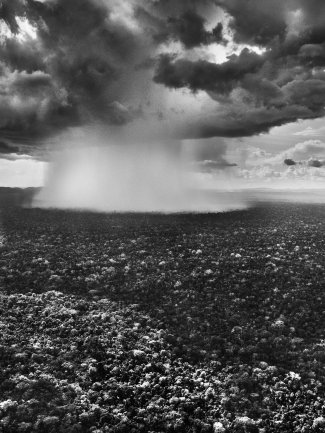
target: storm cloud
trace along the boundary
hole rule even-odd
[[[128,122],[140,113],[138,107],[130,107],[124,95],[131,87],[132,64],[138,60],[143,42],[125,25],[112,17],[110,9],[104,1],[81,0],[77,2],[70,0],[44,1],[14,1],[2,1],[1,16],[14,35],[19,29],[19,20],[27,20],[35,28],[35,39],[29,37],[21,41],[9,35],[1,45],[0,84],[2,91],[0,100],[1,130],[20,132],[22,136],[31,135],[37,138],[51,135],[66,127],[81,125],[95,120],[120,125]]]
[[[188,87],[194,92],[201,90],[211,92],[217,97],[218,95],[229,94],[236,84],[233,83],[239,83],[241,79],[249,73],[257,70],[263,63],[262,57],[245,49],[237,56],[231,56],[227,62],[218,65],[204,60],[192,61],[183,59],[173,60],[171,56],[165,55],[161,56],[154,80],[174,88]]]
[[[155,37],[161,40],[171,40],[180,41],[187,50],[197,46],[210,44],[216,42],[220,43],[225,42],[223,38],[223,26],[220,21],[211,31],[207,31],[205,27],[205,19],[195,11],[193,9],[189,9],[180,16],[172,17],[174,16],[169,17],[164,30],[161,34]]]
[[[299,161],[297,162],[291,159],[286,159],[284,160],[284,164],[288,166],[294,166],[298,164],[301,165],[306,165],[309,167],[320,168],[324,166],[325,162],[322,160],[314,159],[312,158],[306,161]]]
[[[0,142],[0,155],[10,154],[11,153],[15,153],[19,152],[19,147],[9,145],[7,142],[1,141]]]
[[[238,44],[247,45],[237,54],[232,54],[226,61],[219,64],[205,59],[192,60],[181,54],[176,56],[164,55],[159,59],[154,78],[156,82],[175,89],[188,89],[196,93],[202,91],[223,105],[216,107],[214,119],[213,113],[209,113],[210,119],[201,120],[197,131],[203,136],[248,136],[266,132],[272,127],[302,119],[318,118],[324,116],[325,78],[323,69],[325,65],[324,48],[325,35],[324,28],[325,21],[324,4],[320,1],[309,2],[305,1],[252,1],[229,0],[216,2],[230,15],[229,27],[233,33],[233,41]],[[225,122],[218,124],[220,118],[225,118]],[[241,108],[245,104],[245,114]]]
[[[121,129],[133,123],[154,121],[164,125],[160,128],[174,138],[243,137],[268,132],[270,128],[303,119],[324,117],[325,79],[325,6],[323,0],[249,0],[203,0],[157,1],[145,0],[121,2],[112,0],[1,0],[0,5],[0,17],[7,30],[2,35],[0,46],[0,139],[15,133],[15,141],[38,143],[71,127],[98,124]],[[200,115],[191,112],[189,104],[176,108],[166,102],[170,91],[176,91],[175,101],[182,98],[184,90],[193,96],[204,95],[208,107],[200,109]],[[212,51],[227,44],[228,56],[225,61],[211,58]],[[33,29],[34,35],[19,37],[25,22]]]
[[[323,166],[324,165],[324,161],[322,161],[313,159],[308,161],[308,165],[312,167],[319,168]]]
[[[293,160],[289,158],[288,158],[284,160],[284,164],[288,166],[295,166],[297,163]]]

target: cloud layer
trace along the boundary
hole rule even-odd
[[[238,168],[233,174],[236,179],[241,179],[248,183],[256,187],[266,186],[271,187],[291,188],[297,186],[305,188],[317,185],[324,185],[325,179],[325,143],[319,140],[308,140],[304,142],[298,143],[284,151],[274,153],[266,152],[261,149],[252,147],[247,148],[245,157]],[[242,188],[245,184],[246,183],[242,183]]]
[[[301,119],[311,119],[324,116],[325,80],[325,5],[323,0],[249,0],[180,0],[176,2],[159,0],[130,0],[126,2],[109,0],[2,0],[0,10],[2,21],[0,51],[0,138],[8,144],[14,132],[16,141],[32,137],[35,144],[70,127],[98,123],[119,128],[138,122],[154,122],[170,135],[180,138],[237,137],[250,136],[266,132],[271,128]],[[211,59],[212,53],[221,51],[229,56],[224,60],[221,56]],[[175,91],[172,102],[167,103],[171,91]],[[203,101],[198,109],[197,98]]]

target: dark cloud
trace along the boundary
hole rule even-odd
[[[307,161],[301,161],[297,162],[292,159],[289,158],[284,160],[284,164],[288,166],[294,166],[298,164],[308,165],[309,167],[320,168],[324,166],[325,165],[325,161],[316,159],[310,159]]]
[[[140,70],[153,69],[155,66],[157,62],[157,59],[154,57],[148,57],[146,58],[135,66],[135,70],[137,71]]]
[[[210,32],[205,29],[205,19],[193,10],[189,10],[179,17],[169,17],[167,32],[168,36],[176,40],[178,40],[188,49],[198,46],[216,42],[221,43],[223,40],[223,27],[221,22]]]
[[[224,38],[223,35],[223,25],[220,21],[212,30],[212,40],[213,42],[226,43]]]
[[[320,14],[316,11],[325,11],[324,3],[315,0],[311,4],[303,0],[280,1],[240,0],[221,0],[216,3],[230,15],[230,26],[234,34],[235,41],[242,44],[258,45],[263,50],[259,55],[251,48],[245,48],[237,55],[230,56],[226,62],[219,64],[204,59],[190,60],[184,56],[162,55],[157,65],[154,80],[168,87],[179,89],[186,88],[194,92],[204,91],[213,99],[220,103],[214,114],[209,111],[205,119],[199,118],[196,129],[189,123],[188,135],[207,137],[215,135],[230,137],[248,136],[268,132],[270,128],[301,119],[311,119],[324,116],[325,80],[324,68],[325,64],[325,14]]]
[[[0,86],[3,90],[0,99],[0,127],[4,132],[14,131],[22,136],[29,134],[37,139],[53,134],[66,127],[100,120],[108,124],[122,124],[132,120],[136,116],[137,110],[130,108],[125,108],[121,100],[128,87],[125,83],[131,73],[132,63],[138,60],[137,56],[142,48],[140,43],[128,28],[110,19],[110,10],[104,1],[81,0],[77,2],[70,0],[56,0],[45,2],[30,0],[24,1],[2,2],[1,16],[14,32],[18,32],[17,17],[28,19],[37,31],[37,40],[28,39],[20,42],[16,39],[8,38],[1,44]],[[123,85],[117,83],[123,78]]]
[[[288,158],[284,160],[284,164],[288,166],[293,166],[297,164],[293,159]]]
[[[109,117],[111,103],[118,99],[120,91],[117,84],[119,78],[127,72],[139,50],[137,38],[126,28],[110,20],[110,12],[103,2],[98,1],[82,0],[76,2],[72,0],[59,0],[46,5],[35,5],[33,15],[37,17],[37,23],[41,21],[43,25],[38,24],[40,36],[47,51],[51,57],[48,66],[52,74],[68,93],[68,103],[76,109],[81,117],[100,117],[108,122],[115,120]]]
[[[261,106],[257,107],[252,107],[248,105],[241,104],[237,107],[229,105],[220,112],[214,113],[210,113],[203,117],[187,123],[178,130],[179,137],[192,138],[229,137],[247,137],[262,133],[266,133],[273,127],[296,121],[298,119],[306,119],[312,117],[312,114],[308,108],[300,106],[287,106],[282,108]]]
[[[24,71],[19,72],[6,69],[2,71],[0,79],[1,98],[0,99],[0,128],[2,132],[13,131],[19,135],[29,134],[32,136],[45,136],[58,129],[72,123],[74,114],[71,106],[69,105],[65,89],[58,87],[49,74],[40,71],[36,71],[29,74]]]
[[[30,73],[38,71],[46,69],[45,60],[41,55],[41,48],[37,42],[32,40],[28,40],[23,43],[16,39],[5,39],[0,45],[0,56],[1,62],[9,67],[14,70],[23,71]]]
[[[25,159],[29,159],[31,158],[29,154],[30,149],[28,147],[27,152],[24,152],[24,147],[22,146],[17,146],[10,142],[0,140],[0,159],[4,159],[9,161],[13,161]],[[44,160],[44,158],[38,158],[38,156],[34,153],[32,158],[37,159]]]
[[[275,39],[283,39],[287,28],[286,21],[286,12],[288,8],[288,2],[281,0],[217,0],[216,3],[226,10],[231,17],[230,26],[234,32],[235,42],[264,46],[268,44]]]
[[[8,143],[4,141],[0,141],[0,152],[1,156],[3,154],[17,153],[20,151],[19,147],[9,144]]]
[[[12,87],[14,91],[16,91],[25,96],[32,94],[35,94],[35,91],[42,91],[42,90],[52,86],[51,76],[40,71],[36,71],[30,74],[23,72],[19,74],[14,74],[14,78],[12,82]]]
[[[325,64],[325,43],[320,43],[322,44],[305,44],[300,47],[299,51],[299,55],[301,59],[301,62],[304,63],[314,66],[324,66]]]
[[[303,24],[303,28],[296,37],[304,43],[315,44],[321,44],[325,41],[324,15],[325,17],[325,3],[321,0],[297,0],[292,3],[292,8],[300,9],[301,13],[301,20]]]
[[[324,166],[324,161],[322,161],[315,159],[313,159],[308,161],[308,165],[311,167],[319,168],[323,166]]]
[[[230,56],[227,62],[220,64],[209,62],[205,60],[192,61],[183,59],[178,59],[174,60],[171,56],[166,55],[162,55],[159,62],[154,79],[158,83],[162,83],[169,87],[177,88],[188,87],[193,91],[204,90],[210,92],[214,92],[217,94],[227,94],[237,86],[242,78],[247,74],[255,71],[263,64],[263,57],[244,48],[239,55]]]
[[[325,90],[325,82],[324,78],[322,79],[316,79],[312,78],[304,80],[302,79],[293,80],[285,86],[283,88],[285,98],[290,104],[294,105],[298,105],[308,107],[312,112],[319,113],[323,113]]]
[[[211,30],[207,30],[207,18],[208,12],[213,6],[213,1],[204,1],[200,2],[196,1],[191,2],[182,0],[178,2],[160,2],[152,3],[151,7],[147,8],[139,6],[136,10],[136,16],[144,27],[150,30],[153,39],[158,43],[164,43],[172,41],[177,41],[181,43],[185,49],[190,49],[204,45],[216,43],[226,44],[227,43],[224,37],[224,30],[222,22],[217,23]]]
[[[16,133],[17,141],[32,138],[31,143],[35,143],[68,127],[96,122],[121,127],[138,119],[156,116],[151,113],[162,113],[161,122],[172,121],[171,134],[181,138],[224,136],[229,137],[248,136],[268,132],[270,128],[301,119],[310,119],[324,116],[325,84],[325,4],[323,0],[141,0],[126,2],[106,0],[1,0],[0,5],[0,16],[14,35],[18,34],[21,20],[26,20],[35,28],[36,38],[3,37],[0,46],[0,130],[3,138]],[[186,89],[194,93],[205,92],[210,103],[200,116],[191,116],[185,109],[183,117],[176,126],[174,112],[165,110],[159,91],[164,88]],[[224,44],[230,37],[232,31],[234,41],[229,41],[230,50],[236,43],[245,48],[229,56],[225,62],[219,64],[210,60],[206,48],[211,44]],[[221,19],[220,8],[228,15],[229,23]],[[162,86],[156,94],[157,84]]]

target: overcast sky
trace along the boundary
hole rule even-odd
[[[42,184],[48,161],[70,143],[67,137],[80,136],[80,131],[97,129],[113,136],[124,134],[150,140],[182,143],[183,152],[194,172],[212,186],[214,179],[240,180],[248,185],[260,186],[288,181],[321,184],[325,179],[325,125],[324,121],[325,79],[325,2],[320,0],[30,0],[1,0],[0,8],[0,185],[25,186]]]

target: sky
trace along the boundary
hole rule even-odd
[[[265,187],[294,188],[323,187],[325,179],[325,1],[319,0],[0,0],[0,185],[21,187],[47,185],[51,191],[60,183],[60,193],[69,189],[73,197],[77,190],[70,185],[81,185],[86,173],[96,189],[99,182],[112,184],[112,176],[93,180],[99,171],[104,173],[115,168],[114,177],[123,191],[142,173],[147,170],[140,183],[149,184],[155,173],[160,173],[155,182],[160,183],[165,179],[165,190],[152,193],[163,195],[176,184],[179,170],[202,188],[256,188]]]

